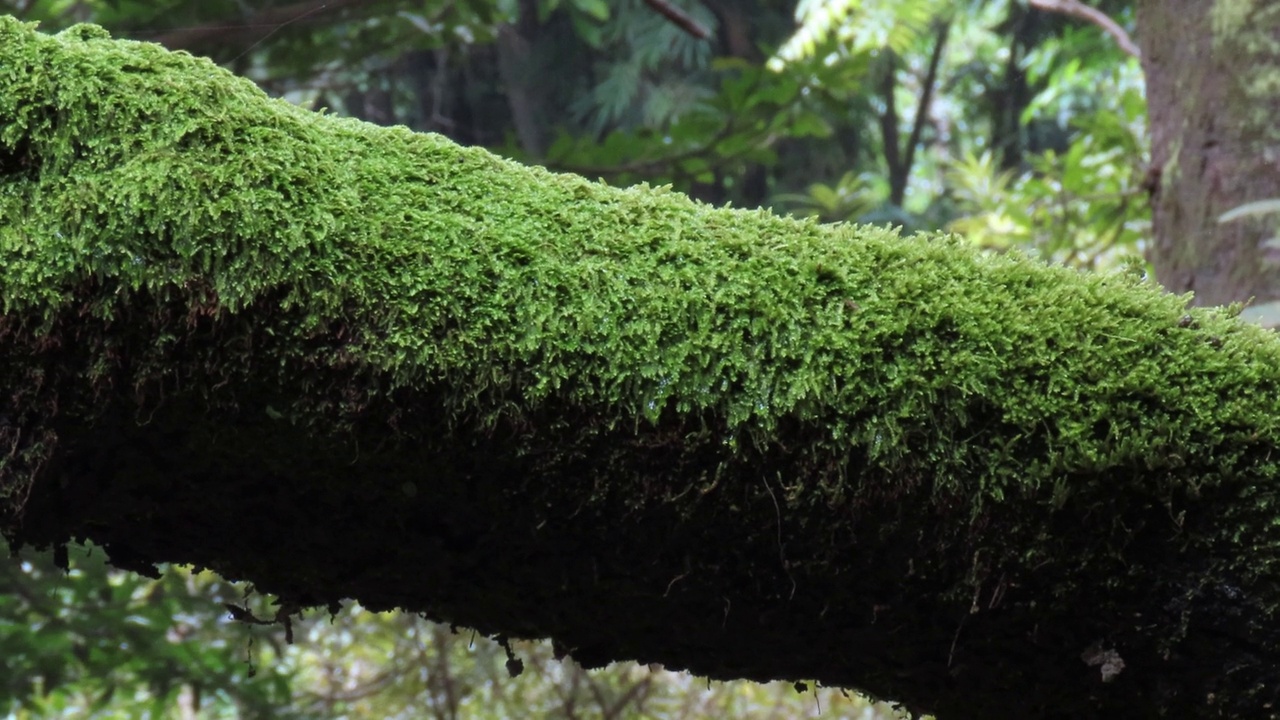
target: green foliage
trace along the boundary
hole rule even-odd
[[[612,3],[612,15],[597,19],[609,20],[591,42],[609,51],[595,63],[594,74],[600,79],[569,108],[574,117],[592,136],[599,137],[611,129],[661,128],[700,106],[711,95],[703,78],[711,60],[710,46],[667,22],[639,0]],[[693,12],[697,21],[714,28],[714,17],[701,8]]]
[[[1029,167],[1023,172],[998,167],[991,153],[961,158],[950,164],[947,184],[964,216],[952,222],[950,228],[984,247],[996,249],[1029,248],[1054,261],[1089,268],[1114,265],[1119,258],[1136,255],[1149,230],[1149,209],[1143,184],[1146,171],[1145,141],[1141,138],[1145,112],[1139,69],[1135,60],[1108,77],[1098,72],[1087,73],[1087,84],[1100,85],[1109,105],[1072,118],[1073,140],[1063,154],[1050,150],[1028,159]],[[1064,88],[1082,81],[1084,74],[1077,63],[1069,63],[1062,70]],[[1029,116],[1054,106],[1048,96],[1027,109]]]
[[[102,550],[75,546],[68,551],[69,571],[58,570],[49,554],[28,554],[19,562],[0,562],[0,710],[12,717],[57,717],[64,718],[168,716],[180,701],[189,705],[196,696],[205,717],[295,717],[289,705],[291,675],[277,662],[282,650],[278,635],[229,623],[220,601],[241,603],[245,600],[210,573],[196,574],[172,570],[156,581],[109,569]]]
[[[807,194],[780,190],[774,199],[780,206],[826,219],[884,223],[922,229],[946,227],[990,248],[1030,247],[1045,258],[1088,266],[1135,251],[1147,231],[1145,196],[1139,190],[1145,169],[1144,108],[1138,64],[1123,65],[1117,51],[1094,31],[1079,31],[1003,1],[983,3],[802,3],[799,12],[807,21],[771,61],[771,67],[795,68],[795,58],[815,56],[829,72],[816,74],[810,88],[875,116],[863,121],[895,124],[901,139],[909,136],[922,116],[924,121],[903,208],[891,206],[876,196],[873,183],[854,192],[850,179],[889,175],[881,137],[862,138],[867,154],[845,158],[846,167],[823,168],[833,181],[807,181]],[[920,33],[945,19],[949,32],[930,105],[919,115],[928,57],[937,40]],[[891,92],[900,113],[888,119],[883,86],[886,64],[864,61],[885,48],[900,55]],[[859,197],[857,202],[840,210],[831,201],[839,197]],[[881,26],[899,28],[898,34],[872,32]],[[830,47],[817,45],[814,37],[826,38]],[[840,27],[848,38],[836,41]],[[849,33],[865,38],[860,45]]]
[[[686,189],[692,182],[712,182],[718,173],[733,175],[746,163],[776,163],[773,143],[783,135],[795,138],[823,136],[831,131],[821,116],[803,98],[804,88],[799,78],[790,73],[776,73],[739,61],[727,60],[717,63],[721,79],[719,91],[693,109],[655,129],[646,126],[636,131],[614,130],[600,142],[563,132],[547,152],[548,166],[589,176],[606,176],[617,183],[635,182],[656,172],[670,177],[676,187]]]
[[[955,0],[800,0],[796,9],[797,30],[778,51],[776,66],[814,56],[821,57],[829,53],[853,55],[883,50],[901,54],[911,50],[933,23],[951,12]]]
[[[826,222],[862,219],[885,202],[888,195],[888,188],[883,178],[872,174],[855,175],[849,171],[834,186],[816,182],[808,188],[806,193],[777,195],[776,200],[792,208],[798,215],[815,217]]]

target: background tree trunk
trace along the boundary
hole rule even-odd
[[[1273,50],[1280,37],[1280,13],[1274,3],[1208,2],[1201,0],[1145,0],[1139,4],[1140,42],[1147,84],[1152,152],[1152,183],[1155,242],[1148,255],[1162,284],[1174,292],[1195,291],[1195,304],[1212,305],[1252,299],[1260,303],[1280,298],[1280,249],[1267,247],[1265,242],[1276,235],[1278,215],[1255,216],[1220,224],[1218,216],[1247,202],[1280,197],[1280,95],[1276,88],[1280,59]]]
[[[542,99],[545,93],[539,84],[539,60],[534,50],[538,28],[536,3],[523,0],[519,4],[519,18],[516,24],[502,26],[497,37],[498,68],[505,87],[513,122],[521,148],[532,158],[541,158],[546,151],[546,131]]]

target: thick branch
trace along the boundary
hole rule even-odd
[[[705,41],[711,37],[711,32],[694,18],[682,9],[666,0],[644,0],[645,4],[663,16],[670,22],[695,38]]]
[[[987,256],[960,242],[707,207],[660,188],[618,189],[505,161],[434,136],[321,116],[272,99],[206,61],[80,27],[54,38],[0,17],[0,528],[12,542],[45,546],[92,538],[125,568],[167,561],[200,564],[279,595],[287,608],[356,598],[372,609],[398,607],[508,637],[547,637],[588,667],[631,658],[721,678],[802,679],[862,689],[948,720],[999,717],[1266,717],[1277,701],[1280,451],[1280,339],[1216,310],[1196,309],[1132,277],[1085,275],[1013,255]]]

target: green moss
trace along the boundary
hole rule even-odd
[[[1192,429],[1184,420],[1223,403],[1206,366],[1277,351],[1272,339],[1214,314],[1196,311],[1198,329],[1177,328],[1184,301],[1114,277],[1081,275],[1015,255],[988,257],[949,239],[846,226],[823,227],[755,212],[712,209],[662,189],[619,189],[521,166],[438,137],[325,117],[271,99],[205,61],[145,44],[110,41],[102,30],[81,25],[51,39],[4,22],[3,150],[9,158],[3,193],[3,309],[52,317],[76,300],[74,289],[91,277],[125,291],[190,299],[197,284],[204,313],[234,313],[272,292],[284,308],[302,308],[303,326],[289,329],[301,340],[339,315],[358,318],[345,360],[384,372],[390,389],[449,379],[457,406],[487,412],[524,412],[553,395],[652,422],[665,410],[723,415],[731,432],[767,438],[780,416],[822,420],[829,432],[821,444],[866,446],[872,461],[891,466],[923,451],[934,457],[941,481],[973,483],[998,498],[1008,482],[1037,483],[1059,472],[1143,461],[1155,447],[1184,446]],[[979,397],[986,412],[1015,427],[1048,424],[1054,453],[1032,462],[1016,443],[975,464],[958,442],[974,432],[963,416]],[[513,404],[478,407],[496,392]]]
[[[469,534],[507,532],[503,591],[477,599],[457,589],[424,589],[410,601],[388,589],[397,567],[352,554],[353,575],[386,578],[386,586],[318,586],[325,571],[303,567],[291,592],[361,592],[390,604],[420,604],[501,632],[583,636],[575,613],[552,608],[555,587],[536,588],[527,542],[554,516],[620,548],[580,573],[664,608],[671,581],[693,565],[769,598],[820,587],[834,596],[796,600],[822,642],[824,604],[903,607],[912,592],[937,603],[919,614],[920,658],[951,644],[975,594],[1018,584],[1007,611],[1026,625],[1001,637],[1018,644],[1046,617],[1084,612],[1083,632],[1129,636],[1133,654],[1181,642],[1187,629],[1138,630],[1126,602],[1160,591],[1159,612],[1182,617],[1170,594],[1273,578],[1280,537],[1273,518],[1280,416],[1280,340],[1219,310],[1196,309],[1129,274],[1081,274],[1016,254],[986,255],[957,240],[708,207],[663,188],[620,189],[507,161],[435,136],[319,115],[273,99],[206,61],[79,26],[52,38],[8,18],[0,19],[0,314],[0,379],[29,393],[1,399],[0,442],[23,445],[24,461],[0,463],[0,484],[18,496],[71,438],[76,458],[105,443],[99,417],[137,419],[117,440],[132,445],[112,493],[149,499],[173,493],[167,474],[198,478],[203,502],[248,502],[261,488],[284,485],[333,509],[364,495],[403,527],[417,527],[410,509],[441,499],[502,509],[505,524],[465,517]],[[173,557],[277,580],[291,571],[254,552],[201,548],[181,553],[153,536]],[[901,697],[910,692],[889,661],[826,676]],[[641,652],[650,627],[618,624],[611,653]],[[673,543],[644,584],[627,585],[638,554]],[[662,620],[684,623],[709,607],[728,616],[715,589]],[[1194,557],[1196,582],[1159,575],[1166,557]],[[112,522],[102,504],[93,518],[63,532],[89,535]],[[389,442],[422,464],[404,468],[378,453]],[[342,545],[390,552],[366,529]],[[1070,663],[1097,636],[1062,639]],[[1278,598],[1260,588],[1250,597],[1273,617]],[[135,545],[160,514],[149,510],[131,530]],[[484,447],[499,452],[511,475],[488,469]],[[22,503],[7,503],[4,526],[16,534]],[[729,673],[711,650],[688,663]],[[175,446],[206,457],[162,460]],[[972,666],[1006,661],[994,639],[990,656]],[[190,446],[168,437],[190,425]]]

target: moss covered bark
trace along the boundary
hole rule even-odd
[[[617,189],[512,163],[440,138],[313,114],[274,100],[205,61],[80,26],[53,37],[0,18],[0,527],[12,542],[48,546],[86,538],[105,544],[117,565],[145,570],[158,561],[205,565],[303,606],[354,598],[508,636],[548,637],[588,667],[621,658],[663,663],[718,678],[802,679],[861,689],[943,717],[1266,717],[1277,698],[1280,386],[1280,343],[1271,334],[1125,275],[1085,275],[1013,255],[983,255],[956,241],[707,207],[660,188]]]

